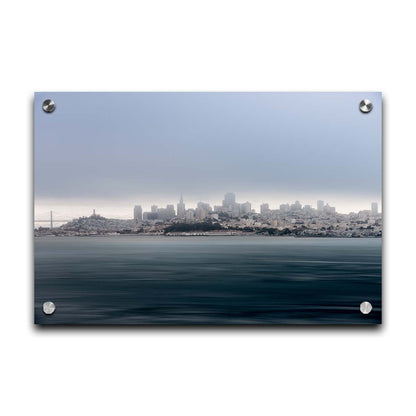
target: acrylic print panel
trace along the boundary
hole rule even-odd
[[[382,100],[379,93],[71,93],[35,93],[34,107],[35,119],[35,223],[35,323],[43,324],[381,324],[382,138]],[[364,98],[371,103],[359,107]]]

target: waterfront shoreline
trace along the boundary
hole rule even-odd
[[[382,239],[382,236],[355,236],[347,237],[343,236],[319,235],[276,235],[258,234],[254,233],[250,234],[188,234],[146,234],[142,233],[138,234],[132,233],[99,234],[55,234],[51,233],[51,234],[34,235],[35,238],[56,237],[238,237],[261,238],[268,237],[273,238],[296,239],[318,238],[321,239],[325,238],[336,239]]]

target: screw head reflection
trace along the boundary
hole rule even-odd
[[[43,303],[43,311],[46,315],[50,315],[54,313],[56,308],[54,303],[49,301]]]
[[[361,112],[364,113],[368,113],[372,111],[373,107],[373,105],[371,101],[367,99],[363,99],[360,103],[360,105],[359,107]]]
[[[47,113],[51,113],[55,110],[56,106],[54,101],[50,99],[48,99],[44,101],[42,105],[43,111]]]
[[[372,305],[370,302],[366,301],[365,301],[360,304],[360,309],[361,313],[365,315],[369,314],[372,310]]]

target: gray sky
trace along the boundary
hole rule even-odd
[[[295,201],[316,204],[316,199],[325,199],[340,212],[368,208],[371,201],[381,202],[381,93],[35,93],[35,197],[37,213],[53,209],[75,216],[93,207],[107,215],[131,216],[132,204],[142,204],[146,209],[154,202],[158,204],[176,203],[181,192],[188,204],[203,200],[217,205],[225,192],[234,191],[239,201],[251,200],[255,205],[264,202],[275,204]],[[370,114],[362,114],[357,108],[362,98],[369,98],[375,106]],[[40,106],[47,97],[55,100],[57,107],[55,113],[45,114]]]

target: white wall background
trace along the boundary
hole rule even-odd
[[[1,273],[0,414],[13,415],[247,415],[410,415],[416,412],[414,376],[416,370],[414,233],[416,194],[414,185],[416,68],[414,55],[415,17],[412,1],[351,0],[342,3],[330,0],[300,1],[102,1],[3,1],[0,13],[0,48],[1,228]],[[382,328],[348,329],[314,328],[148,330],[139,328],[46,330],[32,325],[31,163],[32,117],[32,93],[37,90],[94,91],[187,90],[344,91],[375,90],[384,92],[385,181],[384,324]]]

